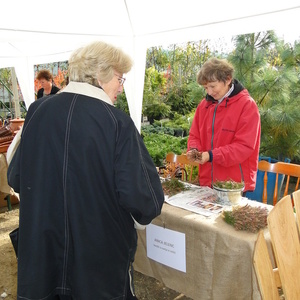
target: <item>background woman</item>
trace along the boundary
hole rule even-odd
[[[37,93],[37,99],[41,98],[45,96],[56,94],[60,89],[56,86],[54,85],[53,81],[53,77],[49,70],[40,70],[36,78],[39,82],[41,86]]]

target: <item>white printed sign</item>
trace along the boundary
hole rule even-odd
[[[148,224],[146,228],[147,252],[147,256],[152,259],[160,263],[168,266],[183,272],[186,272],[186,251],[185,234],[180,232],[175,231],[151,224]]]

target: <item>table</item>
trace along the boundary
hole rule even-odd
[[[186,235],[186,273],[177,270],[157,262],[147,257],[146,236],[146,230],[142,231],[138,231],[138,246],[134,264],[135,270],[148,276],[153,277],[164,283],[167,287],[182,293],[191,298],[197,300],[207,299],[218,300],[240,300],[261,299],[255,272],[253,265],[253,254],[255,243],[257,238],[257,234],[244,231],[238,231],[224,221],[221,215],[214,216],[209,218],[175,206],[165,203],[163,206],[161,215],[154,219],[152,224],[183,233]],[[265,228],[264,233],[267,241],[270,241],[269,231]]]

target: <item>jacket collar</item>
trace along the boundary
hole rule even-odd
[[[70,81],[68,85],[63,89],[59,91],[59,93],[63,93],[63,92],[79,94],[94,98],[96,98],[105,102],[113,106],[113,104],[111,100],[108,95],[104,92],[104,90],[98,87],[96,87],[90,84],[82,82],[78,82]]]
[[[243,89],[244,91],[244,87],[238,80],[234,79],[233,81],[234,87],[233,91],[228,96],[228,98],[230,98],[236,95],[242,91]],[[205,98],[207,99],[205,100],[213,103],[217,103],[218,101],[214,99],[214,98],[207,94]]]

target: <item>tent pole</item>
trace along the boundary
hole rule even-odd
[[[12,87],[14,98],[14,102],[15,116],[13,117],[17,118],[20,118],[20,108],[19,99],[18,90],[17,79],[15,69],[16,68],[12,67],[11,70]]]

